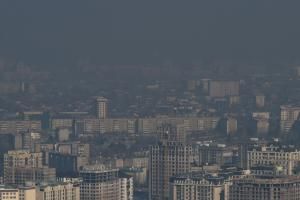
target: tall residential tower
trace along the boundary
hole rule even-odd
[[[192,154],[192,146],[187,146],[181,141],[179,130],[175,128],[168,124],[164,124],[158,130],[160,140],[158,144],[151,147],[150,151],[149,170],[150,174],[149,183],[149,199],[154,200],[164,200],[169,198],[169,182],[171,177],[175,175],[180,174],[186,173],[190,171],[190,167]]]
[[[103,119],[107,118],[108,106],[107,107],[108,101],[106,98],[102,97],[97,97],[96,102],[97,116],[99,119]]]

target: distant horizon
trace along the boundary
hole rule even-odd
[[[298,25],[300,1],[253,1],[249,2],[241,1],[218,1],[176,2],[140,2],[130,1],[113,3],[108,1],[84,2],[77,1],[43,2],[28,1],[22,2],[4,1],[0,2],[0,56],[7,57],[30,63],[62,65],[72,64],[83,58],[89,58],[97,63],[136,64],[159,63],[168,60],[178,63],[191,62],[199,60],[240,60],[246,62],[279,63],[300,63],[300,29]]]

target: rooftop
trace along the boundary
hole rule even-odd
[[[242,183],[243,182],[247,183],[260,184],[287,184],[291,183],[300,182],[300,177],[298,176],[273,176],[255,175],[249,175],[245,176],[240,176],[235,177],[233,181],[236,182]]]

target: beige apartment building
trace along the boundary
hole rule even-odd
[[[213,80],[209,81],[209,96],[215,98],[230,96],[238,96],[239,94],[240,85],[239,81],[223,80]]]
[[[82,178],[82,182],[80,184],[80,200],[93,200],[97,199],[102,200],[133,200],[133,177],[121,176],[118,169],[106,169],[102,166],[90,166],[84,168],[80,173],[80,177]]]
[[[37,200],[36,192],[36,188],[33,186],[23,186],[18,188],[19,192],[19,200]]]
[[[32,153],[28,150],[10,150],[12,151],[8,151],[4,156],[4,168],[17,167],[22,167],[26,166],[31,167],[41,167],[43,166],[42,161],[42,153]]]
[[[9,121],[0,121],[0,133],[14,133],[27,132],[28,130],[40,132],[42,128],[41,127],[41,121],[29,120],[11,120]]]
[[[169,198],[169,179],[175,175],[189,172],[191,167],[192,151],[192,147],[185,144],[179,140],[182,138],[180,133],[176,132],[176,129],[172,128],[172,124],[170,129],[168,129],[165,124],[162,128],[157,131],[160,136],[160,141],[157,145],[151,146],[150,150],[149,167],[149,199],[154,200],[163,200]]]
[[[300,107],[298,106],[286,105],[284,105],[280,107],[281,111],[280,120],[280,129],[283,134],[288,134],[296,120],[300,119],[299,118],[300,111]]]
[[[54,184],[49,184],[41,185],[38,187],[37,188],[37,200],[80,200],[80,184],[78,183],[52,183]]]
[[[229,187],[229,199],[232,200],[300,200],[300,178],[297,176],[280,176],[282,177],[258,176],[249,175],[247,176],[240,176],[234,177],[230,186]]]
[[[18,186],[4,187],[4,186],[0,188],[0,200],[80,200],[80,187],[79,183],[61,182],[44,183],[35,185],[35,183],[29,183],[29,182],[25,185],[32,185],[30,186]]]
[[[56,174],[56,170],[53,168],[48,168],[47,166],[43,166],[42,159],[42,153],[32,153],[27,150],[16,150],[12,151],[8,151],[4,156],[4,184],[23,184],[27,181],[38,181],[36,182],[45,181],[51,181],[55,180]]]
[[[40,200],[36,198],[36,188],[34,187],[20,187],[18,188],[5,186],[1,186],[0,189],[0,200]]]
[[[215,129],[218,123],[220,118],[218,117],[158,117],[154,118],[144,118],[138,119],[138,133],[143,134],[154,134],[159,126],[166,123],[171,124],[174,126],[178,125],[182,125],[184,129],[186,132],[199,131],[207,131]]]
[[[300,151],[292,147],[283,147],[270,145],[268,146],[261,146],[254,148],[253,148],[247,152],[247,169],[248,169],[252,168],[250,167],[271,165],[276,166],[281,169],[283,174],[289,175],[293,175],[293,171],[296,167],[300,166]]]
[[[0,200],[17,200],[21,199],[19,197],[19,191],[18,189],[10,188],[1,187],[0,190]]]
[[[189,174],[175,176],[170,179],[170,199],[173,200],[183,200],[181,199],[188,200],[228,200],[227,195],[224,193],[228,191],[226,189],[228,183],[226,182],[224,177],[214,176],[210,176],[202,174],[189,173]]]
[[[97,117],[97,118],[102,119],[103,119],[107,118],[108,112],[108,100],[106,98],[102,97],[97,97],[96,100]]]
[[[73,126],[73,122],[74,120],[70,118],[55,118],[51,120],[51,128],[55,130],[55,129],[62,128],[72,128]]]
[[[186,132],[199,131],[209,131],[215,129],[219,121],[220,117],[155,117],[153,118],[141,118],[137,119],[133,118],[106,118],[102,119],[94,118],[87,118],[80,121],[74,122],[79,126],[80,123],[82,126],[82,130],[80,134],[86,135],[93,134],[113,133],[118,132],[118,133],[141,134],[155,134],[158,127],[165,123],[168,123],[174,125],[181,125]]]

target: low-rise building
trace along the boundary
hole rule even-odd
[[[6,199],[9,200],[20,200],[19,194],[19,190],[14,188],[5,187],[1,187],[0,190],[0,199],[3,200],[1,199],[6,200]]]

